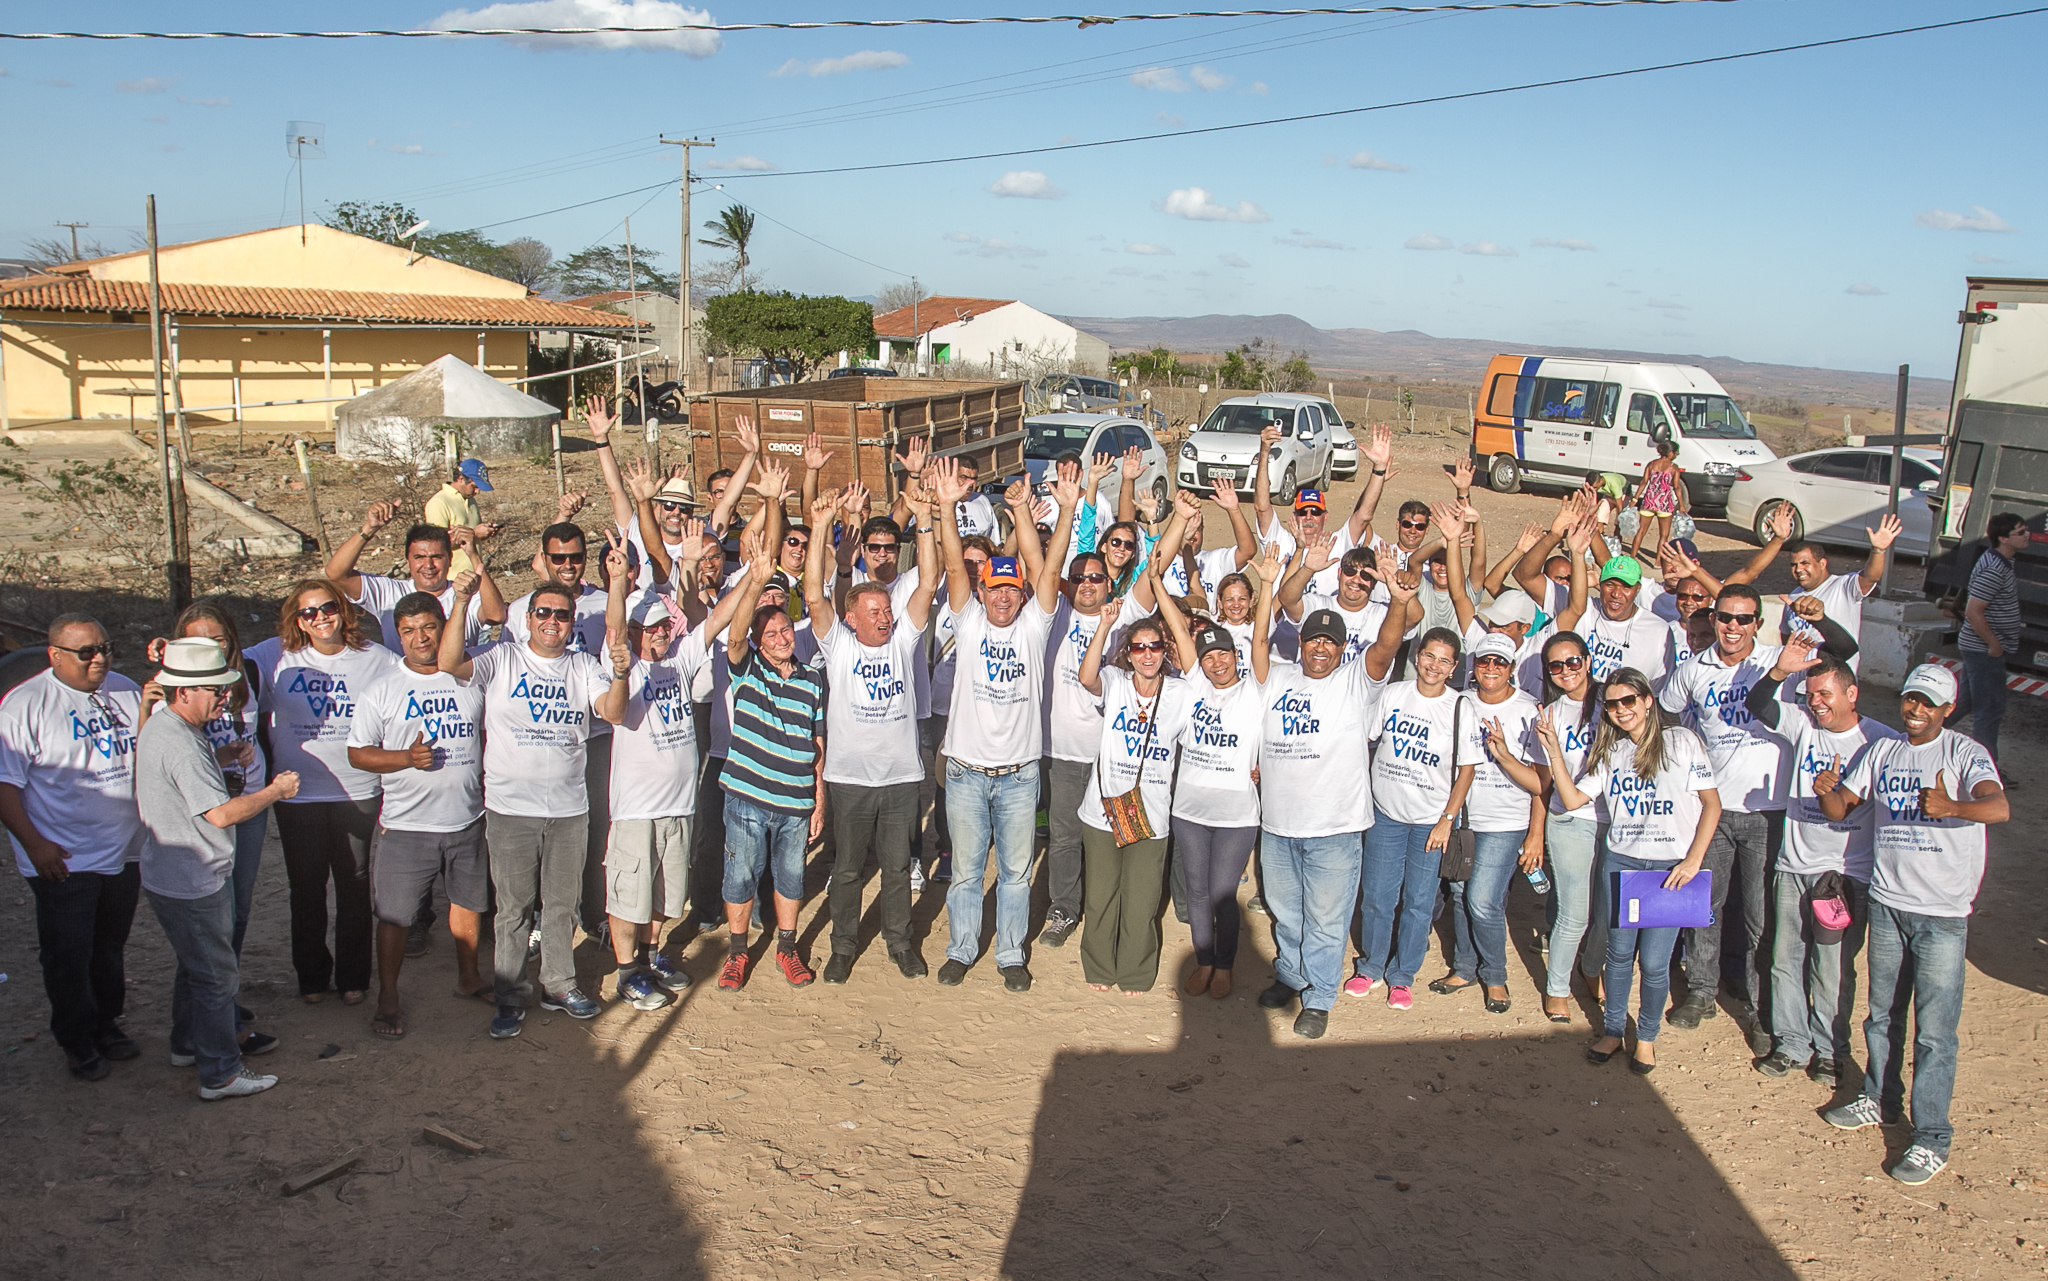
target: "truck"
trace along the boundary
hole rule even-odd
[[[2015,563],[2021,598],[2022,644],[2008,655],[2008,663],[2048,673],[2048,531],[2044,531],[2044,510],[2048,510],[2048,280],[1968,276],[1964,305],[1958,316],[1960,335],[1950,411],[1943,435],[1944,461],[1940,488],[1929,500],[1934,510],[1934,546],[1927,563],[1925,593],[1958,616],[1990,517],[1999,512],[2018,512],[2033,535]]]

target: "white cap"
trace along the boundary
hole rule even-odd
[[[1902,685],[1902,694],[1919,694],[1926,698],[1935,706],[1944,706],[1954,703],[1957,697],[1957,683],[1953,672],[1938,664],[1928,663],[1915,667]]]
[[[1503,592],[1479,612],[1486,622],[1495,626],[1506,626],[1516,623],[1533,624],[1537,614],[1536,602],[1526,592],[1519,590],[1509,590]]]
[[[1475,643],[1471,649],[1470,655],[1475,664],[1480,657],[1493,656],[1505,659],[1512,665],[1517,655],[1519,646],[1513,638],[1501,632],[1490,632]]]
[[[628,621],[644,626],[650,626],[675,617],[668,601],[658,593],[650,590],[638,590],[627,599],[626,610]]]

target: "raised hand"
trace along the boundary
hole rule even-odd
[[[1813,791],[1816,796],[1824,796],[1833,793],[1840,785],[1842,766],[1841,757],[1837,753],[1832,766],[1819,772],[1813,780]]]
[[[1824,606],[1817,596],[1807,593],[1791,598],[1788,605],[1798,617],[1810,622],[1816,621],[1824,616]]]
[[[1178,490],[1174,498],[1174,510],[1189,524],[1198,524],[1202,518],[1201,502],[1198,496],[1189,490]],[[1220,486],[1225,482],[1217,482]]]
[[[760,438],[749,417],[742,415],[735,418],[733,428],[734,439],[747,454],[759,453],[760,448]]]
[[[1260,439],[1262,447],[1267,447],[1278,442],[1282,438],[1279,426],[1274,423],[1269,423],[1261,430]]]
[[[1465,521],[1462,509],[1459,504],[1438,502],[1429,505],[1433,521],[1447,543],[1452,543],[1462,538],[1465,531]]]
[[[1588,513],[1574,522],[1565,534],[1566,543],[1572,555],[1583,558],[1592,545],[1598,531],[1597,515]]]
[[[814,472],[822,470],[830,458],[834,456],[834,452],[822,448],[820,436],[815,430],[806,435],[803,450],[803,459],[806,470]]]
[[[416,732],[415,738],[407,750],[409,768],[426,772],[433,768],[435,757],[434,743],[426,738],[424,732]]]
[[[780,502],[788,491],[788,468],[778,463],[766,462],[757,467],[757,477],[749,486],[767,502]]]
[[[586,420],[594,440],[600,444],[605,442],[616,421],[610,413],[605,398],[600,395],[593,395],[586,400]]]
[[[607,547],[603,561],[609,583],[614,585],[614,590],[620,589],[618,585],[624,584],[629,570],[629,562],[626,554],[625,543],[612,530],[606,530],[604,535]]]
[[[1240,506],[1240,501],[1233,482],[1217,478],[1212,487],[1213,501],[1225,512],[1237,511]]]
[[[1262,584],[1270,584],[1274,582],[1283,560],[1278,542],[1267,542],[1262,545],[1260,553],[1253,561],[1251,566],[1257,573]]]
[[[1540,716],[1534,721],[1539,744],[1543,747],[1553,766],[1561,765],[1565,757],[1556,728],[1548,716]]]
[[[1032,498],[1030,487],[1022,477],[1011,481],[1004,489],[1004,502],[1015,513],[1024,513],[1028,511]]]
[[[1305,563],[1312,573],[1326,569],[1334,560],[1334,537],[1328,534],[1321,534],[1307,540],[1303,545]]]
[[[950,512],[954,505],[966,499],[972,491],[972,484],[962,477],[958,460],[951,458],[938,458],[932,462],[932,489],[936,499],[943,509]]]
[[[1888,550],[1903,531],[1903,524],[1898,516],[1889,513],[1880,520],[1877,529],[1865,528],[1873,550],[1882,552]]]
[[[1091,495],[1097,492],[1102,481],[1116,469],[1116,462],[1109,455],[1098,453],[1090,457],[1088,472],[1088,491]]]
[[[1079,506],[1081,499],[1081,490],[1078,479],[1078,468],[1070,470],[1063,467],[1051,487],[1051,495],[1061,511],[1072,511]]]
[[[458,599],[466,599],[475,595],[481,576],[479,572],[472,570],[456,575],[452,582]]]
[[[926,440],[920,437],[909,440],[905,445],[904,452],[899,456],[906,473],[911,477],[919,476],[924,470],[929,448]]]
[[[680,537],[675,557],[676,564],[694,566],[717,545],[714,541],[705,538],[705,522],[699,519],[685,517],[680,524]]]
[[[1516,552],[1525,554],[1534,547],[1545,537],[1546,529],[1542,524],[1532,522],[1524,525],[1521,533],[1516,542]]]
[[[1474,476],[1474,468],[1470,458],[1458,458],[1453,465],[1451,475],[1457,491],[1462,494],[1472,487]]]
[[[1063,458],[1056,461],[1054,470],[1058,479],[1072,480],[1078,487],[1081,474],[1081,462],[1076,458]]]
[[[1549,532],[1554,537],[1562,537],[1580,518],[1585,508],[1577,501],[1584,491],[1577,491],[1561,502],[1549,525]]]
[[[575,515],[581,511],[587,500],[587,491],[576,490],[564,493],[558,499],[556,522],[563,523],[571,521]]]
[[[1790,538],[1793,526],[1795,511],[1791,503],[1781,502],[1774,511],[1769,525],[1774,541],[1781,541]]]
[[[1509,752],[1503,726],[1499,717],[1485,719],[1483,723],[1484,739],[1489,753],[1496,759]]]
[[[764,528],[759,522],[745,529],[741,536],[741,559],[750,572],[756,572],[763,579],[774,569],[774,564],[767,551]]]
[[[1391,428],[1385,424],[1375,424],[1372,428],[1369,441],[1365,444],[1362,451],[1373,465],[1375,470],[1387,470],[1392,457],[1393,441]]]
[[[810,506],[811,523],[815,531],[829,529],[835,517],[835,513],[843,506],[845,492],[841,490],[826,490],[820,492]]]
[[[1109,634],[1113,635],[1116,621],[1125,606],[1125,598],[1116,596],[1103,605],[1099,615],[1098,629],[1109,629]]]
[[[646,459],[626,459],[621,465],[622,476],[629,492],[636,502],[652,500],[659,489]]]
[[[1126,480],[1135,482],[1144,470],[1145,464],[1141,451],[1135,445],[1126,449],[1119,462],[1122,477]]]
[[[1810,631],[1801,631],[1790,638],[1782,649],[1773,666],[1773,674],[1781,680],[1791,675],[1807,671],[1822,661],[1821,657],[1815,652],[1819,643],[1818,637]]]
[[[476,539],[475,531],[467,527],[458,526],[448,529],[449,538],[452,550],[469,550],[474,548]]]
[[[614,679],[623,679],[631,672],[632,658],[623,631],[612,629],[608,627],[605,638],[606,649],[611,661]]]
[[[1369,572],[1385,585],[1393,601],[1403,605],[1419,596],[1420,579],[1418,565],[1416,573],[1397,571],[1389,573],[1374,569]]]
[[[868,507],[870,500],[870,494],[866,486],[857,480],[845,487],[841,504],[850,518],[862,518]]]
[[[367,539],[392,520],[396,513],[396,504],[388,500],[372,503],[366,512],[359,530],[361,536]]]
[[[1959,802],[1950,796],[1944,781],[1944,771],[1938,771],[1932,786],[1920,788],[1919,800],[1922,812],[1926,817],[1938,819],[1958,816],[1961,812]]]

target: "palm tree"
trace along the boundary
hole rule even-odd
[[[727,207],[714,219],[706,220],[702,227],[713,235],[698,242],[702,245],[732,252],[739,273],[743,275],[749,262],[748,247],[755,229],[755,216],[751,209],[736,204]]]

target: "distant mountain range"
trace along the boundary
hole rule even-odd
[[[1117,350],[1164,348],[1183,353],[1221,353],[1261,335],[1272,340],[1284,351],[1302,350],[1322,373],[1392,374],[1478,384],[1491,357],[1505,352],[1688,364],[1704,368],[1738,397],[1784,396],[1804,401],[1889,408],[1896,396],[1896,379],[1892,375],[1748,362],[1726,357],[1574,347],[1492,340],[1440,338],[1416,330],[1320,329],[1292,315],[1211,315],[1192,317],[1060,317],[1063,321],[1101,337]],[[1908,396],[1914,408],[1947,408],[1951,392],[1950,380],[1914,377]]]

